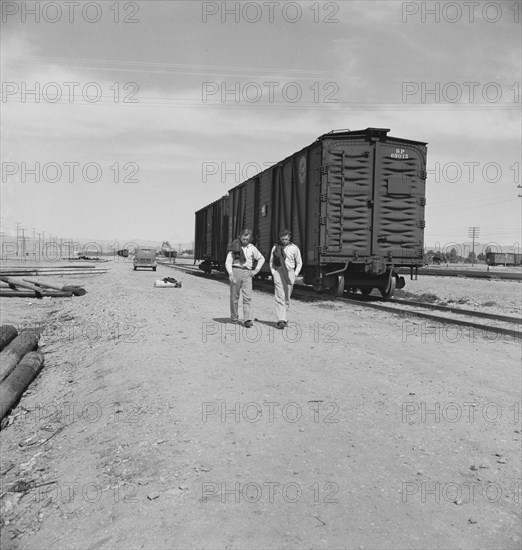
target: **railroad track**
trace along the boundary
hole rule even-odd
[[[499,271],[477,271],[462,269],[433,269],[420,267],[418,271],[418,276],[421,277],[432,277],[430,276],[441,277],[474,278],[488,280],[503,280],[522,281],[522,272],[520,271],[505,272]],[[409,269],[403,268],[399,268],[398,270],[400,274],[404,275],[409,273]]]
[[[297,284],[294,288],[293,296],[311,298],[318,300],[338,301],[346,303],[393,313],[402,316],[413,316],[446,325],[464,326],[480,330],[487,335],[491,333],[507,335],[516,340],[521,338],[522,317],[514,317],[479,311],[469,310],[453,307],[399,299],[389,299],[384,302],[376,296],[365,297],[359,294],[348,293],[342,297],[338,298],[328,294],[318,293],[310,287]],[[208,278],[197,266],[191,266],[175,264],[161,263],[161,265],[174,268],[193,275]],[[262,289],[272,291],[274,286],[268,281],[257,280],[255,285]],[[221,273],[221,277],[217,279],[228,283],[228,279]],[[438,316],[431,312],[440,312]],[[485,339],[492,340],[488,335]]]
[[[522,318],[495,314],[491,313],[412,301],[408,300],[390,299],[383,303],[379,300],[369,300],[365,297],[358,297],[361,295],[354,295],[350,297],[339,298],[340,301],[359,304],[372,308],[397,314],[403,316],[413,316],[437,322],[437,323],[469,327],[481,330],[486,336],[491,333],[507,335],[519,340],[522,335],[520,327],[522,323]],[[441,312],[444,316],[428,313],[431,311]],[[486,325],[483,320],[491,321]],[[488,335],[486,339],[492,339]]]

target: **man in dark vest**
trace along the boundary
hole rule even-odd
[[[230,284],[230,303],[231,321],[238,324],[238,305],[240,292],[242,293],[243,301],[244,326],[248,328],[253,327],[253,318],[251,305],[252,289],[252,279],[260,270],[265,261],[263,256],[254,245],[249,242],[252,240],[252,232],[248,229],[244,229],[241,233],[238,238],[231,243],[225,264],[229,276]],[[258,262],[254,269],[254,261]]]
[[[290,299],[295,281],[302,267],[302,260],[300,250],[295,244],[291,242],[291,232],[287,229],[283,229],[279,235],[279,240],[277,244],[273,246],[270,258],[270,268],[274,284],[276,306],[277,328],[284,329],[287,325],[287,313],[290,306]]]

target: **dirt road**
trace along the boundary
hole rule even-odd
[[[162,266],[157,273],[132,270],[131,263],[120,261],[105,275],[80,278],[89,294],[76,298],[42,300],[4,299],[3,323],[45,322],[50,326],[42,339],[47,364],[12,416],[12,423],[2,431],[2,548],[43,549],[184,548],[300,548],[426,548],[520,548],[520,344],[509,337],[461,332],[354,306],[348,308],[332,302],[292,302],[291,327],[283,332],[274,328],[274,299],[269,293],[254,293],[255,328],[247,329],[228,324],[228,287],[217,280],[192,277]],[[153,281],[168,275],[182,280],[182,289],[154,289]]]

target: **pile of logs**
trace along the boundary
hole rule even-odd
[[[0,286],[0,297],[30,297],[34,298],[53,297],[60,297],[81,296],[86,294],[86,290],[78,285],[73,285],[57,286],[18,277],[16,278],[4,276],[0,276],[0,281],[6,284]]]
[[[95,275],[107,273],[110,269],[106,268],[102,269],[97,269],[95,264],[75,264],[71,265],[54,266],[52,265],[40,266],[27,266],[23,265],[9,266],[2,266],[0,269],[0,276],[26,276],[77,275]]]
[[[38,331],[24,330],[19,333],[15,327],[10,325],[2,325],[0,329],[0,422],[17,402],[23,393],[42,368],[44,363],[44,356],[42,352],[37,350],[39,337]]]

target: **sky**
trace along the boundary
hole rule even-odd
[[[494,2],[311,1],[291,2],[108,1],[82,2],[2,2],[0,69],[2,85],[0,150],[2,165],[0,222],[4,239],[15,232],[16,224],[30,236],[35,231],[64,238],[112,240],[121,243],[143,240],[190,243],[194,237],[194,212],[215,200],[253,174],[312,143],[319,136],[334,129],[390,128],[390,135],[429,143],[425,242],[429,247],[467,241],[469,226],[480,227],[479,241],[510,246],[521,241],[521,106],[520,91],[522,47],[520,1]]]

